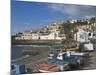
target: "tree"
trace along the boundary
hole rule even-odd
[[[67,22],[62,24],[66,38],[66,44],[68,45],[72,45],[70,44],[73,39],[73,34],[74,36],[73,32],[75,28],[75,27],[74,23]]]
[[[93,24],[96,22],[96,18],[94,17],[93,16],[90,20],[90,23]]]
[[[90,25],[92,25],[92,27],[93,33],[96,28],[96,26],[94,25],[96,22],[96,17],[92,17],[90,20]]]

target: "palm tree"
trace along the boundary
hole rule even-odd
[[[96,25],[95,27],[96,20],[96,17],[92,17],[90,20],[90,25],[92,25],[92,31],[94,32],[96,28],[95,29]]]
[[[70,44],[73,39],[73,32],[71,31],[74,31],[75,26],[73,22],[73,24],[68,21],[68,22],[62,24],[66,38],[66,40],[65,40],[67,45],[71,45]]]
[[[89,22],[94,24],[96,22],[96,18],[94,17],[93,17],[89,20],[91,21]]]

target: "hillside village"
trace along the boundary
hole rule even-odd
[[[71,19],[73,20],[68,20],[57,23],[52,23],[43,28],[36,30],[27,30],[23,32],[19,33],[18,33],[15,35],[13,37],[14,40],[72,40],[80,42],[88,42],[91,38],[96,39],[96,22],[95,17],[92,17],[88,19],[77,20]]]
[[[96,59],[96,25],[96,21],[95,17],[91,17],[90,19],[76,20],[70,20],[64,21],[57,23],[52,23],[48,25],[47,26],[40,29],[34,30],[29,30],[19,33],[15,34],[17,35],[12,36],[12,41],[18,42],[18,45],[17,45],[13,43],[13,45],[15,45],[20,48],[17,49],[22,49],[22,55],[20,58],[12,60],[12,62],[11,69],[12,67],[11,73],[14,74],[19,74],[34,73],[51,72],[58,72],[67,71],[80,70],[95,69],[96,67],[96,63],[95,65]],[[61,41],[61,43],[56,43],[53,41]],[[50,44],[51,43],[52,41],[52,44]],[[41,60],[36,60],[39,59]],[[49,45],[48,44],[49,42]]]

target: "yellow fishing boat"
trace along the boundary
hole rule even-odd
[[[65,48],[64,50],[74,51],[79,49],[76,47],[74,48]]]

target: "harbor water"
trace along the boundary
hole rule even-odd
[[[27,50],[32,51],[33,51],[34,55],[36,53],[40,54],[42,52],[48,51],[50,46],[46,45],[12,45],[11,50],[11,59],[13,60],[19,58],[23,56],[23,51],[25,50],[29,51]]]

